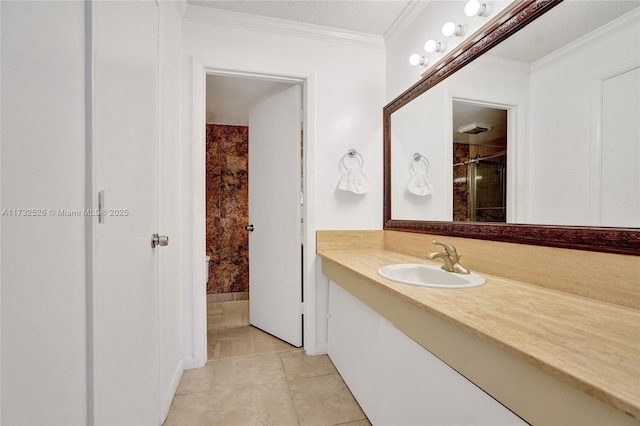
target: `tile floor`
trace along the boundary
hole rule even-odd
[[[208,303],[208,342],[209,361],[205,367],[184,372],[164,426],[183,425],[223,425],[227,426],[264,425],[286,426],[291,425],[331,425],[370,426],[369,422],[330,360],[326,355],[316,356],[307,356],[303,349],[294,347],[249,325],[249,301],[244,301]]]

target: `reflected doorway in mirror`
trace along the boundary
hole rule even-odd
[[[453,195],[453,221],[506,222],[507,214],[507,111],[496,107],[454,99],[452,103]]]

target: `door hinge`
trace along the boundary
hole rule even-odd
[[[301,302],[300,305],[300,314],[305,314],[305,306],[304,302]]]

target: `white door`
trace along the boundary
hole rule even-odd
[[[249,236],[249,273],[250,323],[255,326],[297,347],[302,346],[301,286],[301,208],[300,204],[301,160],[301,86],[295,85],[251,107],[249,114],[249,221],[254,227]]]
[[[93,15],[93,99],[94,193],[104,190],[107,214],[103,223],[94,223],[94,276],[92,300],[93,327],[92,332],[93,416],[95,425],[156,425],[160,423],[157,257],[158,248],[152,248],[151,237],[157,230],[158,59],[158,4],[154,1],[118,2],[92,1]]]
[[[640,127],[637,122],[640,115],[640,68],[636,68],[606,80],[602,84],[602,142],[601,149],[602,161],[601,180],[602,184],[601,221],[601,226],[628,227],[640,227],[640,169],[638,165],[640,158]]]

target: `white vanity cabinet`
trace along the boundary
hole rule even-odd
[[[396,328],[388,321],[331,280],[329,297],[328,354],[373,425],[527,425],[524,421],[468,380]]]

